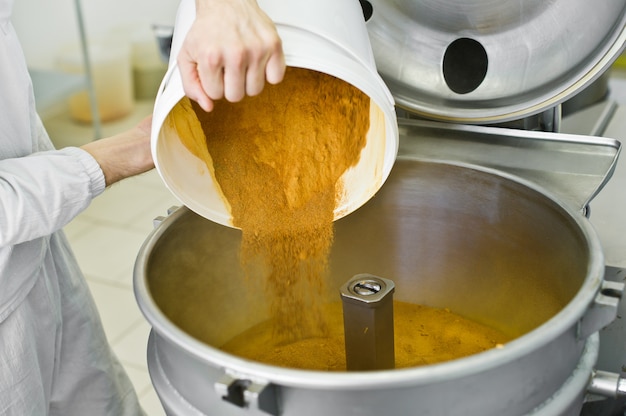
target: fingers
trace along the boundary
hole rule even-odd
[[[222,53],[213,53],[203,59],[193,60],[184,60],[179,58],[179,65],[185,93],[188,97],[198,102],[206,111],[208,107],[213,108],[213,101],[225,98],[233,103],[239,101],[246,95],[246,74],[248,73],[245,59],[236,52]]]
[[[265,81],[271,84],[277,84],[282,81],[286,70],[286,66],[281,39],[277,36],[271,40],[271,48],[268,53],[256,60],[257,65],[248,67],[246,82],[246,93],[251,96],[261,93],[263,89]]]
[[[198,2],[196,19],[187,35],[177,58],[185,93],[190,98],[195,101],[206,111],[211,111],[216,100],[225,99],[231,102],[238,102],[246,96],[254,96],[262,92],[265,82],[275,84],[281,81],[285,72],[285,61],[281,41],[273,22],[258,8],[255,1],[212,0]]]
[[[208,71],[199,73],[202,85],[209,96],[214,99],[224,98],[231,102],[238,102],[246,96],[256,96],[262,92],[266,80],[272,84],[276,84],[282,80],[285,70],[284,54],[278,40],[278,47],[273,51],[267,51],[265,45],[252,46],[247,50],[232,50],[225,54],[224,65],[219,68],[212,68]],[[216,94],[212,95],[210,91],[210,83],[219,84],[222,80],[218,77],[223,75],[223,84],[214,86]]]
[[[231,52],[220,60],[221,64],[207,63],[179,62],[179,66],[183,80],[188,80],[183,84],[186,95],[197,102],[206,111],[210,111],[214,106],[213,101],[224,98],[231,102],[238,102],[246,96],[255,96],[261,93],[266,81],[272,84],[278,84],[282,79],[285,72],[285,64],[282,49],[279,54],[257,57],[250,53],[239,51]]]
[[[234,53],[230,53],[223,68],[220,68],[223,75],[223,80],[216,78],[209,81],[218,83],[222,81],[221,88],[223,92],[223,97],[230,102],[239,102],[246,94],[246,81],[248,60],[243,51],[237,51]]]
[[[270,84],[277,84],[282,81],[286,70],[285,58],[281,48],[279,52],[272,55],[269,59],[266,66],[265,73],[265,77]]]
[[[210,112],[214,107],[213,99],[208,95],[203,86],[198,73],[197,65],[195,62],[179,58],[178,63],[179,68],[183,82],[183,89],[186,96],[198,103],[203,110]],[[221,98],[221,93],[217,95],[213,92],[217,99]]]
[[[255,96],[261,93],[263,89],[265,81],[265,60],[259,63],[256,63],[247,68],[245,75],[245,94],[249,96]]]

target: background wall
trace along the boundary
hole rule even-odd
[[[44,69],[53,69],[59,56],[67,48],[78,45],[78,24],[74,0],[14,0],[13,23],[20,38],[29,66]],[[82,11],[88,39],[90,43],[106,41],[121,44],[151,37],[151,24],[174,24],[178,0],[76,0],[81,2]]]

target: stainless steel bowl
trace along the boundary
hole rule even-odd
[[[138,304],[153,328],[148,353],[149,367],[155,388],[169,414],[243,415],[247,414],[314,415],[396,415],[419,414],[510,415],[530,414],[545,415],[571,414],[580,409],[597,355],[597,331],[608,321],[600,319],[604,264],[599,241],[584,215],[562,203],[538,186],[500,171],[460,164],[422,161],[403,153],[398,159],[390,177],[377,196],[354,213],[336,222],[336,233],[330,261],[331,279],[325,299],[339,300],[338,287],[352,276],[364,272],[393,279],[396,286],[395,299],[445,308],[499,328],[515,328],[523,334],[503,347],[445,363],[407,369],[349,373],[332,373],[281,368],[247,360],[220,351],[217,346],[268,316],[263,297],[247,285],[237,259],[240,231],[212,223],[183,208],[166,218],[146,241],[138,256],[134,279]]]

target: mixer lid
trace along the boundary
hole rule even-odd
[[[361,0],[378,70],[394,96],[397,106],[429,118],[463,123],[478,124],[515,120],[539,113],[568,99],[599,77],[620,54],[626,41],[626,0],[604,0],[599,2],[584,0]]]

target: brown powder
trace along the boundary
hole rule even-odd
[[[208,114],[185,98],[175,107],[169,118],[185,146],[194,154],[206,162],[230,207],[234,225],[242,229],[241,263],[249,278],[264,279],[267,295],[270,299],[274,341],[281,343],[324,334],[327,330],[319,302],[324,289],[328,256],[333,237],[333,222],[336,200],[342,191],[340,178],[347,169],[357,163],[369,128],[370,98],[354,87],[329,75],[304,69],[288,68],[283,82],[274,86],[268,85],[259,96],[246,98],[239,103],[217,102],[213,111]],[[203,131],[198,132],[193,121],[196,116]]]
[[[242,229],[241,264],[249,279],[263,280],[270,305],[270,319],[243,332],[221,347],[225,351],[250,359],[274,365],[306,369],[338,371],[346,370],[341,302],[321,305],[328,268],[327,260],[333,239],[333,221],[335,205],[342,191],[340,178],[347,169],[357,163],[369,128],[370,99],[357,89],[338,79],[313,71],[289,68],[283,82],[275,86],[268,85],[260,96],[246,98],[240,103],[217,102],[213,112],[207,114],[189,100],[183,99],[172,111],[168,119],[183,143],[191,152],[205,162],[231,210],[234,225]],[[462,357],[492,348],[513,338],[445,310],[395,301],[394,306],[396,368],[401,368],[430,364]],[[209,334],[193,334],[200,339],[210,339]]]
[[[460,358],[487,350],[509,341],[513,337],[489,327],[465,318],[446,309],[436,308],[394,301],[395,368],[405,368],[438,363]],[[346,371],[346,361],[344,343],[344,331],[342,315],[342,305],[340,301],[323,306],[325,319],[328,324],[328,332],[322,337],[312,337],[281,345],[274,345],[272,341],[272,322],[268,321],[258,324],[224,344],[221,349],[232,354],[271,365],[301,369],[331,371]]]

